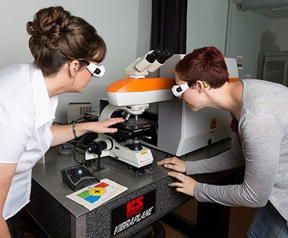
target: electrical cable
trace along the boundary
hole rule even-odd
[[[82,143],[81,145],[83,138],[86,136],[82,136],[77,142],[74,146],[73,151],[73,157],[75,162],[79,164],[83,165],[85,161],[85,152],[86,148],[85,148]],[[77,157],[77,153],[84,155],[84,159],[83,157],[81,161],[79,161]]]
[[[69,143],[64,143],[58,146],[57,147],[57,152],[61,155],[70,155],[74,152],[74,148],[73,144]]]
[[[78,138],[62,144],[57,147],[57,152],[62,155],[69,155],[73,154],[73,157],[76,163],[80,164],[84,164],[85,160],[85,157],[81,160],[80,161],[78,157],[77,159],[77,153],[80,154],[85,155],[85,150],[86,150],[88,146],[89,145],[82,142],[87,138],[88,135],[91,136],[91,132]],[[98,121],[98,116],[88,113],[85,114],[85,115],[69,123],[53,122],[53,125],[70,125],[77,122],[79,123],[84,122]],[[92,133],[95,134],[97,133]]]

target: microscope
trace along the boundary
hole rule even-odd
[[[149,107],[149,104],[162,101],[171,100],[173,96],[171,89],[174,83],[174,79],[170,78],[145,78],[148,74],[156,71],[163,65],[165,61],[174,54],[170,49],[156,49],[150,51],[143,56],[138,58],[124,69],[128,77],[116,81],[109,85],[106,90],[108,103],[101,111],[99,117],[99,121],[116,117],[121,117],[125,118],[125,122],[114,125],[119,130],[113,134],[99,134],[97,138],[91,143],[85,153],[86,162],[92,159],[99,159],[108,156],[112,157],[137,168],[141,168],[150,164],[153,162],[153,157],[150,149],[146,147],[141,143],[142,139],[151,137],[156,130],[157,124],[155,121],[140,117]]]

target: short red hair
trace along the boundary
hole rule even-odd
[[[196,49],[191,53],[187,54],[184,58],[177,63],[175,70],[179,79],[188,82],[192,82],[193,85],[198,80],[207,82],[211,88],[218,88],[222,86],[226,82],[229,80],[229,77],[226,64],[224,58],[223,54],[217,48],[213,47],[205,47]]]

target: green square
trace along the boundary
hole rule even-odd
[[[82,198],[85,198],[90,195],[89,192],[89,190],[86,190],[81,193],[80,193],[76,195]]]

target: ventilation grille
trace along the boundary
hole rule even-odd
[[[237,7],[243,11],[253,11],[272,19],[283,18],[288,18],[288,0],[233,0]]]
[[[288,18],[288,6],[286,7],[282,7],[267,9],[262,9],[256,10],[254,11],[269,18],[272,19]]]

